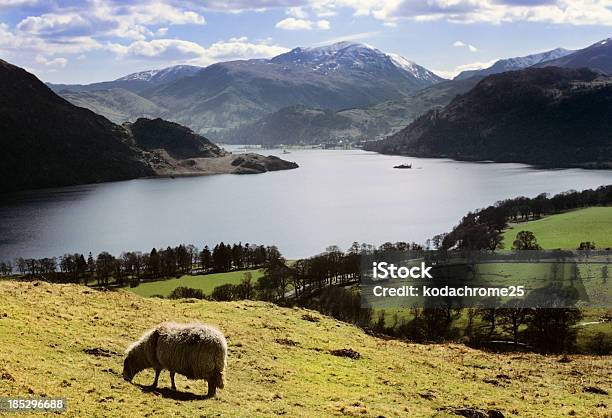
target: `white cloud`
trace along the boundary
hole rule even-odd
[[[70,11],[45,13],[37,16],[28,16],[17,24],[17,30],[27,35],[49,38],[82,36],[103,37],[117,37],[135,39],[144,39],[149,36],[153,36],[153,32],[147,27],[160,24],[183,25],[189,24],[202,25],[206,23],[203,16],[191,10],[183,10],[161,2],[145,3],[138,3],[120,6],[104,0],[97,0],[82,9],[71,8]]]
[[[58,67],[62,68],[66,66],[68,60],[65,58],[58,57],[58,58],[49,59],[41,55],[37,55],[35,59],[36,63],[43,65],[47,67]]]
[[[370,39],[380,34],[380,32],[376,31],[370,32],[364,32],[351,34],[327,39],[324,41],[313,44],[315,46],[319,46],[324,45],[331,44],[344,41],[357,41],[366,39]]]
[[[314,29],[325,30],[329,30],[331,27],[330,21],[323,19],[316,21],[305,19],[301,19],[290,17],[280,21],[276,23],[275,27],[279,29],[286,30],[310,30]]]
[[[262,43],[252,43],[248,41],[246,37],[235,39],[231,39],[228,41],[222,41],[214,43],[207,48],[204,56],[200,58],[200,63],[205,65],[214,62],[223,60],[238,59],[263,58],[269,58],[286,52],[290,49],[284,47]]]
[[[305,19],[309,17],[308,13],[305,11],[303,7],[291,7],[286,10],[286,14],[292,17],[300,19]]]
[[[385,1],[381,0],[339,0],[339,3],[354,9],[356,15],[371,15],[380,20],[393,21],[408,19],[419,21],[445,20],[454,23],[474,23],[479,22],[495,24],[520,21],[576,25],[612,25],[612,2],[608,0],[537,0],[533,1],[525,0],[430,0],[426,1],[398,0]]]
[[[169,29],[166,27],[160,27],[162,28],[158,28],[155,33],[158,36],[165,36],[167,33]]]
[[[490,67],[499,59],[497,58],[489,61],[479,62],[474,62],[457,66],[453,69],[441,70],[431,70],[436,74],[442,77],[447,78],[453,78],[461,72],[471,70],[478,70]]]
[[[466,64],[461,65],[455,68],[454,72],[455,71],[458,73],[462,71],[473,70],[477,70],[487,68],[493,65],[493,64],[499,60],[499,58],[496,58],[489,61],[479,62],[474,62]]]
[[[38,3],[38,0],[0,0],[0,9],[6,8],[17,7],[28,6],[32,6]]]
[[[174,39],[157,39],[149,41],[135,41],[129,45],[109,44],[108,49],[122,58],[156,61],[167,63],[188,63],[200,65],[208,65],[215,62],[235,59],[268,58],[288,51],[288,48],[264,43],[250,43],[247,37],[238,37],[224,41],[220,41],[212,44],[206,48],[194,42]]]
[[[203,47],[196,43],[188,41],[172,39],[156,39],[149,41],[136,41],[127,46],[116,44],[110,44],[109,49],[121,56],[136,58],[160,60],[165,61],[173,61],[178,60],[193,59],[203,55],[206,51]]]
[[[476,47],[470,44],[467,44],[460,40],[458,40],[453,43],[454,48],[455,47],[466,48],[471,52],[477,52],[478,50]]]
[[[330,22],[327,20],[321,20],[317,21],[317,28],[321,30],[329,30],[330,28]]]
[[[280,21],[276,23],[275,27],[279,29],[288,30],[311,30],[313,25],[312,21],[304,19],[299,19],[290,17]]]
[[[29,16],[18,23],[16,27],[20,31],[35,35],[50,36],[58,34],[83,34],[83,32],[90,32],[92,29],[89,22],[77,13],[57,14],[51,13],[38,16]]]
[[[5,53],[22,55],[28,52],[41,53],[46,55],[63,54],[76,54],[103,48],[102,44],[90,37],[79,36],[75,36],[67,38],[51,39],[46,39],[21,32],[17,33],[12,32],[7,24],[0,23],[0,51]]]

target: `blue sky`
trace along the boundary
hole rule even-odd
[[[482,67],[500,58],[525,55],[559,47],[571,49],[580,48],[612,36],[612,0],[337,0],[167,0],[145,1],[92,0],[78,1],[43,0],[0,0],[0,58],[26,68],[45,81],[69,83],[84,83],[113,79],[132,72],[184,63],[204,66],[218,61],[270,57],[298,46],[322,45],[343,39],[366,43],[386,52],[397,53],[446,77],[451,76],[461,70]]]

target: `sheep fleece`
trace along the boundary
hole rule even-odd
[[[227,358],[227,344],[224,335],[217,329],[209,325],[196,323],[187,324],[167,323],[162,323],[154,329],[145,334],[141,340],[146,346],[145,353],[151,365],[155,368],[166,369],[180,374],[190,379],[202,379],[215,382],[215,387],[224,388],[224,374]]]

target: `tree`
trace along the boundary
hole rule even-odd
[[[542,250],[541,246],[539,245],[535,236],[532,231],[521,231],[517,234],[512,248],[515,250]]]
[[[149,256],[149,262],[148,267],[147,267],[150,273],[153,278],[159,277],[161,273],[161,258],[156,248],[153,248],[150,253]]]
[[[579,309],[575,308],[554,308],[538,307],[531,310],[529,319],[525,333],[528,342],[534,347],[540,351],[545,353],[566,352],[574,349],[576,341],[576,329],[574,325],[581,319],[582,315]]]
[[[512,336],[512,339],[515,346],[518,345],[520,327],[526,322],[531,311],[529,308],[523,307],[522,300],[510,300],[503,307],[498,310],[499,323],[503,330]]]
[[[95,262],[93,256],[91,252],[89,252],[87,260],[87,271],[91,277],[92,276],[93,276],[95,272],[96,268]]]
[[[214,288],[211,294],[211,299],[218,301],[230,301],[235,299],[235,286],[229,283],[218,286]]]
[[[212,254],[208,246],[205,246],[203,250],[200,252],[199,257],[201,268],[206,271],[207,270],[211,269],[213,267],[213,263]]]
[[[236,290],[240,299],[252,299],[254,296],[254,287],[252,281],[252,273],[248,271],[244,273],[243,278],[240,284],[238,285]]]
[[[109,282],[109,279],[115,271],[116,264],[115,261],[116,261],[114,256],[107,252],[103,252],[98,255],[96,262],[96,276],[99,286],[101,285],[108,286]]]
[[[11,274],[12,274],[13,268],[11,263],[9,262],[4,262],[0,263],[0,275],[4,275],[7,276]]]

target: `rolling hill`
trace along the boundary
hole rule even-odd
[[[456,98],[444,108],[433,110],[420,117],[403,130],[381,141],[368,143],[366,149],[389,154],[411,155],[423,157],[443,157],[464,160],[489,160],[499,162],[521,162],[545,166],[609,167],[612,160],[612,138],[609,133],[612,127],[612,80],[587,69],[578,70],[547,67],[528,69],[489,76],[480,82],[469,92]]]
[[[105,117],[115,123],[119,124],[129,121],[133,121],[139,118],[153,118],[162,116],[167,112],[163,108],[131,91],[120,88],[114,88],[107,90],[79,91],[72,91],[66,90],[59,92],[62,97],[76,106],[83,107]]]
[[[541,219],[513,224],[504,232],[504,241],[509,249],[519,231],[527,230],[534,233],[540,246],[545,249],[577,249],[581,242],[591,241],[595,243],[597,249],[612,248],[612,207],[591,207],[583,209],[569,211],[564,213],[547,216]]]
[[[154,170],[143,160],[141,152],[129,143],[125,130],[91,111],[73,105],[55,94],[33,75],[0,59],[0,150],[0,192],[33,188],[38,188],[128,179],[155,174]]]
[[[336,142],[340,140],[361,141],[382,138],[400,130],[413,120],[430,109],[446,105],[457,95],[467,92],[483,78],[475,76],[464,80],[449,80],[440,82],[397,100],[387,101],[364,108],[353,108],[336,111],[325,109],[308,108],[304,106],[290,106],[264,116],[256,121],[242,125],[236,128],[210,134],[214,139],[225,143],[244,144],[265,144],[269,145],[288,144],[319,144],[325,142]]]
[[[65,416],[235,416],[262,417],[276,415],[321,417],[336,416],[373,416],[447,417],[466,416],[512,417],[607,416],[606,395],[584,392],[587,386],[596,386],[609,391],[612,383],[609,372],[612,365],[610,357],[572,356],[570,363],[558,362],[559,357],[524,353],[507,355],[487,353],[454,344],[422,345],[376,338],[355,327],[303,309],[278,307],[269,303],[245,301],[227,303],[187,300],[146,299],[125,291],[103,292],[76,285],[54,285],[42,282],[22,283],[4,280],[0,284],[0,396],[27,394],[31,396],[64,397],[68,404]],[[227,384],[213,399],[205,399],[206,384],[177,375],[177,392],[170,390],[168,372],[162,373],[159,390],[151,392],[144,389],[153,379],[151,370],[138,375],[132,385],[121,378],[124,349],[147,329],[165,320],[208,322],[217,326],[226,334],[229,346]],[[352,349],[360,354],[356,359],[333,355],[332,350]]]

